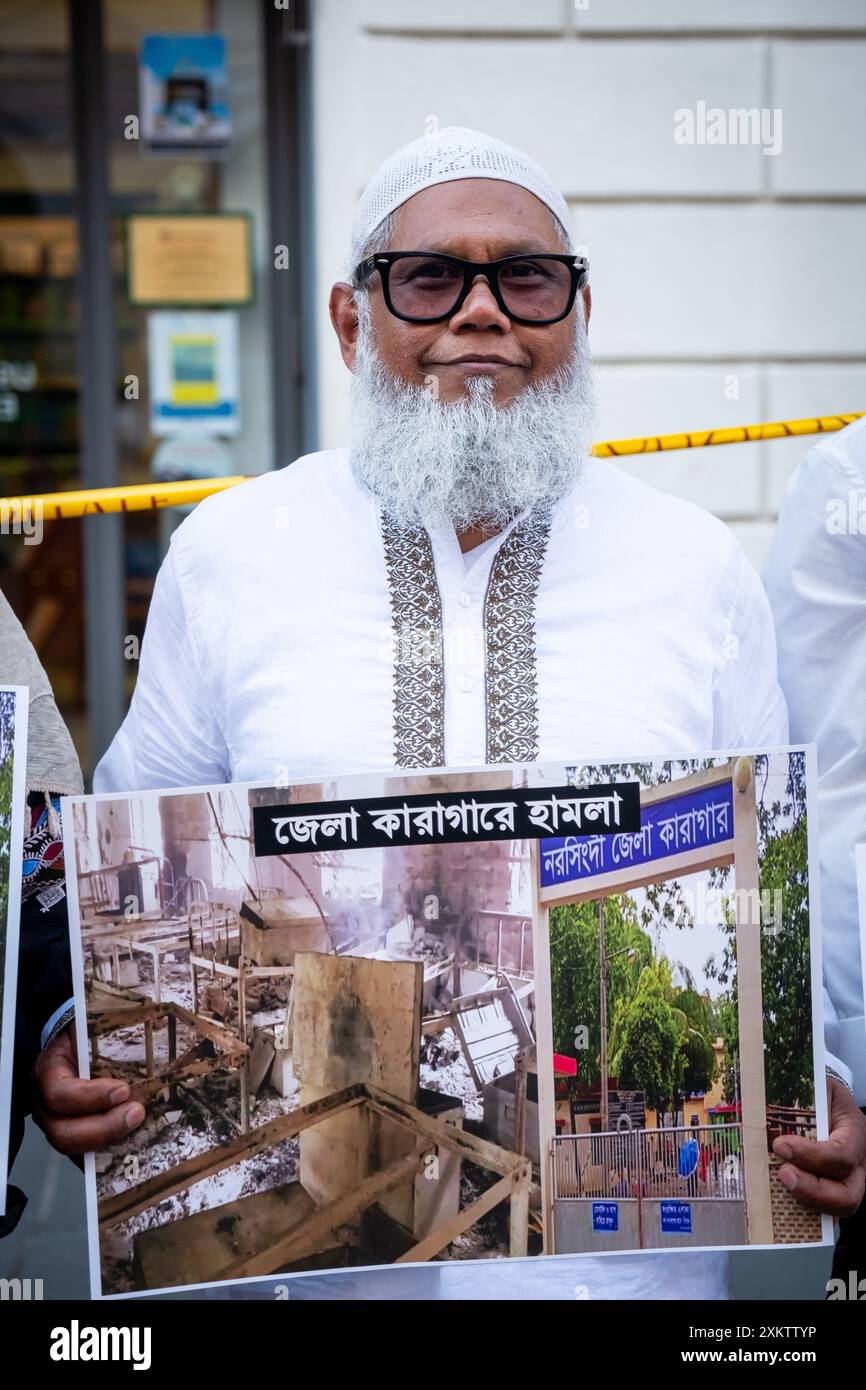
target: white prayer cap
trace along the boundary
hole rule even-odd
[[[387,159],[371,178],[360,199],[353,222],[352,246],[361,247],[385,218],[412,196],[422,190],[441,183],[470,178],[485,178],[509,182],[525,188],[545,204],[560,222],[571,246],[569,211],[564,197],[540,166],[520,151],[492,137],[468,128],[447,127],[409,143]]]

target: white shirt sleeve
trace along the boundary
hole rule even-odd
[[[727,609],[714,697],[714,746],[721,749],[755,750],[787,744],[789,739],[787,706],[778,681],[776,638],[770,606],[759,577],[738,545],[734,565],[733,596]]]
[[[217,716],[214,681],[196,647],[195,632],[178,569],[178,545],[175,536],[157,577],[145,631],[136,686],[127,717],[95,771],[93,783],[95,792],[139,790],[175,786],[198,786],[231,781],[230,758]]]
[[[862,981],[859,966],[858,900],[853,845],[866,838],[866,746],[863,719],[866,660],[866,541],[858,512],[866,495],[866,424],[862,420],[811,448],[789,482],[764,573],[778,632],[781,676],[790,707],[792,736],[798,742],[816,742],[818,757],[818,810],[821,860],[823,961],[825,982],[825,1033],[828,1065],[847,1081],[852,1076],[858,1105],[866,1104],[866,1040]]]
[[[825,1054],[825,1064],[828,1072],[834,1073],[853,1093],[855,1089],[853,1072],[840,1057],[840,1031],[837,1012],[825,984],[823,993]]]

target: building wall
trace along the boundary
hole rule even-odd
[[[347,442],[347,379],[326,314],[328,288],[346,272],[352,207],[367,178],[384,156],[437,123],[474,125],[523,148],[543,164],[569,198],[577,239],[590,253],[594,306],[590,338],[596,365],[601,439],[856,410],[866,396],[866,264],[860,250],[866,239],[866,82],[866,7],[858,0],[659,0],[654,6],[635,0],[448,0],[314,0],[314,138],[321,443],[326,448]],[[787,479],[806,449],[799,440],[653,456],[629,467],[649,481],[710,508],[730,524],[756,564],[762,563]],[[708,107],[781,110],[781,150],[765,156],[760,145],[680,145],[674,139],[675,111]]]
[[[407,912],[412,912],[418,925],[448,941],[450,950],[456,943],[451,937],[456,934],[464,951],[474,958],[475,913],[481,910],[507,912],[515,909],[510,905],[512,840],[479,844],[450,843],[388,850],[383,866],[382,903],[393,919],[386,923],[392,925]],[[385,794],[393,796],[443,790],[437,777],[392,777],[386,779]],[[474,774],[451,774],[446,788],[452,792],[472,790],[478,782]],[[496,959],[496,922],[491,922],[487,934],[479,941],[482,958]],[[511,930],[503,944],[503,955],[510,961],[519,954],[519,938]],[[423,919],[424,903],[429,894],[438,897],[439,917],[432,920]],[[489,786],[512,787],[512,773],[503,771]],[[527,964],[531,966],[531,939],[527,951]]]
[[[817,1242],[821,1240],[822,1223],[820,1214],[807,1210],[783,1185],[777,1175],[782,1162],[771,1153],[769,1158],[771,1210],[774,1242],[778,1244]]]
[[[388,850],[384,861],[382,902],[386,915],[384,925],[392,926],[411,911],[416,927],[423,927],[429,935],[440,937],[451,951],[459,946],[463,956],[474,962],[477,948],[481,960],[496,963],[499,951],[499,917],[477,917],[478,912],[510,913],[501,930],[501,960],[503,968],[516,973],[520,963],[522,934],[524,973],[531,973],[533,956],[531,926],[522,926],[524,919],[511,917],[509,906],[513,841],[464,844],[445,844]],[[438,899],[436,916],[427,917],[424,910],[428,896]]]

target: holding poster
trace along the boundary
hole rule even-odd
[[[677,763],[490,768],[461,773],[368,775],[266,788],[241,785],[69,799],[64,816],[80,1035],[87,1038],[91,1074],[124,1077],[147,1112],[145,1123],[122,1143],[87,1160],[93,1294],[126,1294],[315,1270],[607,1250],[822,1242],[827,1224],[787,1202],[770,1146],[778,1133],[827,1134],[814,980],[820,978],[817,914],[809,896],[811,754],[778,752]],[[723,836],[641,864],[639,885],[625,848],[657,821],[655,806],[677,815],[706,788],[730,811]],[[545,886],[544,856],[559,854],[563,828],[619,854],[623,884],[608,871]],[[790,989],[799,1001],[795,1060],[778,1074],[770,1030],[787,1030]],[[697,977],[709,949],[716,963]]]

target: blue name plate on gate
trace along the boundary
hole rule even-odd
[[[618,1232],[618,1204],[614,1202],[592,1202],[592,1220],[594,1232]]]
[[[691,1203],[674,1201],[661,1201],[660,1206],[661,1230],[663,1234],[692,1234],[692,1210]]]

